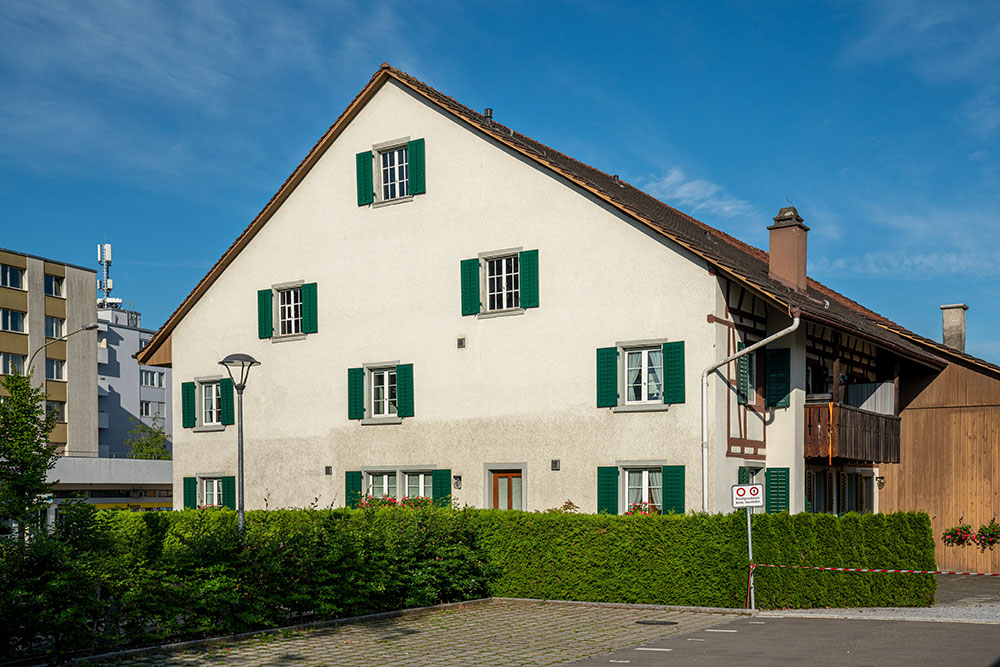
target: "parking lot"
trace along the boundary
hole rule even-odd
[[[528,601],[494,600],[435,608],[389,618],[361,621],[284,636],[272,635],[187,652],[150,654],[102,664],[133,665],[344,665],[424,665],[428,666],[507,665],[557,665],[597,656],[640,643],[659,640],[678,634],[706,629],[739,617],[734,614],[673,611],[660,607],[643,608]]]

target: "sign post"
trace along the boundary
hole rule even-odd
[[[753,563],[751,519],[751,508],[764,506],[763,489],[763,484],[732,485],[732,505],[734,509],[744,508],[746,512],[748,556],[751,569],[749,576],[749,594],[751,610],[755,610],[755,599]]]

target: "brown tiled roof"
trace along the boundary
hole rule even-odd
[[[175,311],[149,344],[138,355],[142,362],[157,358],[156,352],[165,342],[168,346],[171,331],[209,286],[265,223],[353,117],[386,81],[394,79],[475,129],[548,168],[615,207],[628,216],[655,230],[704,259],[722,272],[758,291],[789,310],[800,311],[805,318],[851,332],[910,358],[935,367],[944,367],[945,361],[929,351],[924,339],[810,278],[805,292],[799,292],[768,276],[768,254],[702,222],[664,203],[618,178],[576,160],[488,118],[463,105],[404,72],[384,63],[252,222]],[[954,351],[934,347],[935,352],[947,355]]]

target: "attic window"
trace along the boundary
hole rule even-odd
[[[358,205],[363,206],[373,204],[377,205],[411,200],[413,195],[425,193],[424,146],[424,139],[402,138],[374,145],[371,150],[356,155],[357,166]]]

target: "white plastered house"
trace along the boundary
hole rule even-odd
[[[658,511],[729,511],[732,484],[765,480],[768,511],[877,509],[878,463],[898,460],[898,378],[902,367],[941,368],[942,361],[881,324],[880,317],[805,276],[807,228],[794,209],[782,209],[771,229],[771,256],[697,221],[620,180],[537,143],[384,64],[258,215],[140,353],[140,362],[174,369],[174,507],[235,503],[236,441],[233,388],[218,360],[235,351],[257,358],[244,394],[246,507],[354,506],[361,495],[426,496],[477,506],[541,511],[570,501],[586,512],[624,512],[638,501]],[[709,374],[705,401],[702,397],[702,371],[781,331],[782,336]],[[859,414],[876,441],[855,443],[852,435]]]

